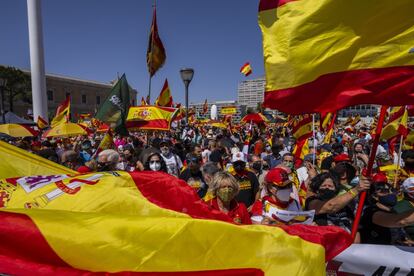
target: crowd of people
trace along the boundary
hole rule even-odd
[[[288,127],[242,127],[237,132],[205,126],[178,128],[169,132],[135,132],[125,137],[115,135],[112,148],[99,151],[98,147],[104,134],[66,138],[41,139],[32,138],[10,141],[14,145],[82,173],[101,171],[159,171],[183,179],[207,205],[226,214],[239,224],[259,224],[272,225],[301,223],[300,216],[295,220],[285,221],[278,216],[278,211],[298,212],[313,211],[312,224],[321,226],[330,225],[338,226],[350,233],[354,222],[359,195],[366,190],[367,196],[355,243],[414,245],[414,149],[402,150],[400,166],[398,166],[398,145],[391,153],[386,142],[380,142],[375,157],[374,172],[370,177],[365,174],[373,140],[364,125],[351,130],[337,125],[330,143],[324,143],[324,133],[317,130],[315,135],[309,139],[309,153],[300,160],[292,153],[295,142]]]

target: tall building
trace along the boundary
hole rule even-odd
[[[373,117],[379,113],[379,111],[380,105],[364,104],[362,105],[358,105],[347,107],[343,109],[338,112],[338,117],[344,117],[360,115],[362,117]]]
[[[189,104],[189,108],[195,108],[196,116],[201,117],[210,118],[210,113],[212,104],[217,106],[217,114],[219,119],[221,119],[225,116],[222,113],[222,109],[225,108],[229,109],[230,108],[234,107],[236,111],[236,112],[232,117],[233,122],[239,122],[242,117],[246,114],[246,107],[245,105],[241,105],[236,101],[217,101],[213,102],[208,102],[208,110],[207,114],[203,115],[202,113],[203,113],[204,102],[200,103],[191,103]]]
[[[49,118],[52,118],[55,114],[57,106],[65,100],[68,95],[71,99],[71,116],[73,122],[77,120],[76,114],[92,113],[92,115],[98,110],[100,106],[105,100],[109,94],[112,88],[114,83],[105,83],[94,81],[80,79],[72,77],[50,74],[46,74],[46,86],[47,92],[48,112]],[[13,112],[21,116],[31,115],[32,109],[31,104],[21,101],[16,101],[14,104]],[[130,104],[135,106],[138,92],[134,89],[130,88]],[[30,71],[26,70],[21,71],[30,75]],[[6,101],[5,109],[8,110],[8,106]]]
[[[263,103],[264,99],[265,81],[265,77],[260,77],[260,78],[248,80],[243,81],[239,82],[238,89],[238,103],[242,105],[246,105],[249,108],[256,108],[258,104],[259,103]]]

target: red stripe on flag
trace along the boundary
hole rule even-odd
[[[317,112],[321,113],[339,110],[345,107],[365,103],[394,106],[400,106],[402,102],[414,102],[414,66],[403,66],[399,67],[381,68],[365,69],[334,73],[321,76],[314,81],[302,85],[297,87],[265,92],[265,96],[264,107],[275,109],[291,114],[300,114]]]
[[[261,0],[259,4],[259,12],[262,11],[273,9],[274,9],[290,2],[297,1],[299,0]]]
[[[168,120],[162,119],[155,119],[157,120],[143,121],[127,121],[126,123],[126,127],[129,129],[135,129],[133,128],[140,129],[147,129],[164,130],[168,130],[170,127],[170,123]]]
[[[168,174],[157,172],[147,172],[132,172],[130,174],[141,193],[145,197],[151,202],[161,207],[179,212],[185,213],[194,218],[205,219],[213,219],[233,223],[233,221],[225,214],[215,210],[211,210],[207,204],[201,200],[192,188],[185,181],[172,177]],[[304,240],[325,246],[326,258],[328,261],[348,247],[352,242],[352,238],[347,232],[336,226],[320,226],[298,225],[287,226],[281,227],[285,232],[291,235],[298,236]]]

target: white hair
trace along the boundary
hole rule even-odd
[[[98,158],[106,157],[106,162],[113,164],[119,163],[118,162],[120,157],[119,153],[114,150],[110,149],[106,149],[99,153]]]

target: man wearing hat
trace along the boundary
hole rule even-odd
[[[289,179],[287,171],[283,168],[278,167],[270,170],[265,178],[265,185],[260,198],[254,203],[251,211],[252,215],[251,219],[254,224],[277,224],[277,218],[274,217],[274,210],[301,211],[301,207],[291,196],[293,182]]]
[[[399,214],[404,213],[410,211],[414,211],[414,177],[411,177],[406,179],[403,183],[401,188],[404,196],[403,200],[397,202],[393,209],[394,212]],[[408,234],[412,241],[413,239],[414,241],[414,224],[413,224],[404,228],[405,232]]]
[[[237,152],[232,155],[232,165],[229,169],[229,171],[236,179],[240,186],[240,190],[239,194],[234,198],[239,202],[243,202],[246,206],[248,208],[253,204],[256,198],[256,195],[259,189],[259,183],[256,175],[252,172],[246,169],[246,155],[242,152]]]

